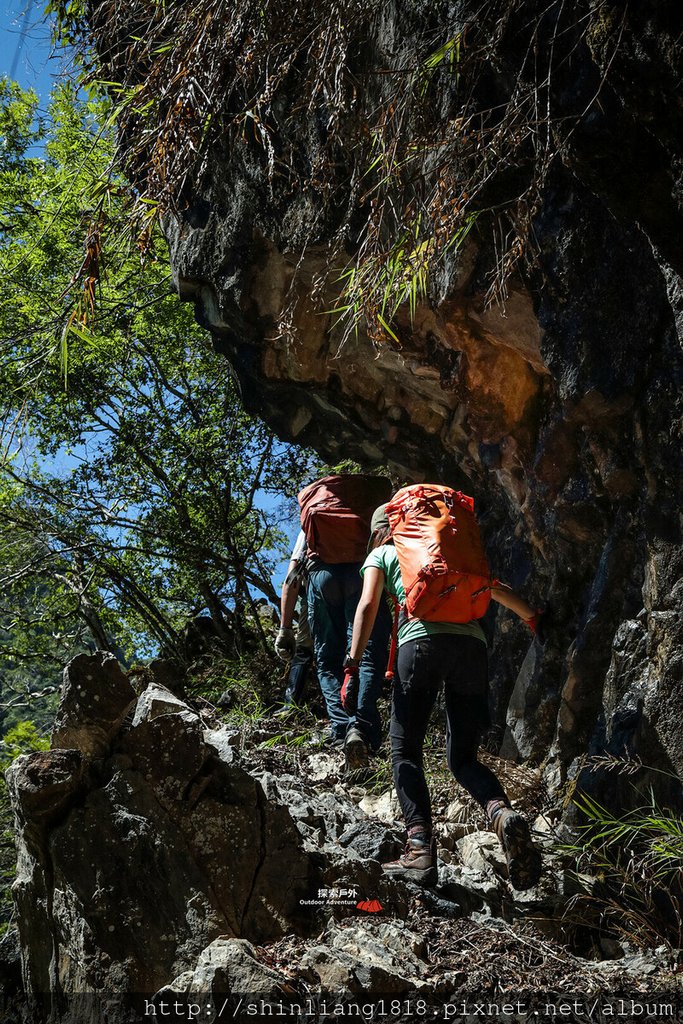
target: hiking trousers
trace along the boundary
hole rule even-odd
[[[295,705],[301,705],[304,699],[308,681],[313,671],[313,651],[311,647],[303,647],[297,646],[295,655],[290,664],[284,698],[284,706]]]
[[[372,749],[377,749],[381,741],[381,720],[377,707],[386,669],[392,619],[386,602],[382,601],[371,636],[360,663],[358,707],[355,715],[349,716],[343,709],[340,696],[344,673],[343,664],[350,645],[353,621],[362,589],[359,563],[329,564],[318,562],[309,568],[308,597],[309,621],[316,658],[318,676],[334,736],[343,740],[349,727],[355,724]]]
[[[446,714],[446,748],[448,765],[456,780],[483,806],[493,799],[505,799],[504,790],[493,772],[477,760],[478,747],[483,733],[489,724],[487,648],[479,638],[464,635],[436,634],[429,637],[406,642],[399,647],[393,696],[390,732],[394,783],[407,828],[420,823],[431,829],[431,802],[423,766],[423,747],[430,716],[440,689],[444,686]]]

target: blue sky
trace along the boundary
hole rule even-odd
[[[64,52],[55,53],[51,38],[50,26],[44,15],[44,0],[0,0],[0,76],[5,75],[15,78],[24,88],[31,88],[38,94],[41,108],[45,109],[56,78],[71,71],[68,57]],[[278,590],[286,571],[287,561],[278,566],[272,581]],[[269,512],[274,504],[270,496],[264,494],[260,503]],[[300,525],[296,519],[291,524],[292,539],[296,536]]]
[[[0,0],[0,74],[14,77],[22,86],[32,88],[38,93],[42,105],[46,103],[55,78],[65,66],[64,54],[54,54],[50,36],[50,27],[43,14],[44,0]]]

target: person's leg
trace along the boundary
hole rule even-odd
[[[390,734],[394,783],[407,828],[422,824],[431,835],[431,802],[423,766],[423,746],[429,720],[439,689],[440,677],[430,659],[430,639],[422,639],[408,642],[399,647],[392,702]]]
[[[313,650],[309,647],[301,647],[297,646],[295,655],[291,662],[288,675],[287,686],[285,692],[285,705],[301,705],[303,700],[309,675],[313,660]]]
[[[340,581],[343,588],[344,616],[345,626],[345,639],[344,650],[346,654],[350,648],[354,617],[362,589],[362,579],[360,575],[360,563],[346,563],[337,567]],[[368,759],[368,738],[364,730],[360,727],[355,713],[348,717],[348,721],[344,744],[346,771],[353,774],[367,767]]]
[[[510,880],[514,888],[522,891],[537,884],[541,871],[541,856],[532,841],[527,823],[523,815],[512,809],[500,781],[490,769],[478,761],[478,749],[481,738],[490,721],[488,706],[488,673],[485,647],[478,639],[467,637],[448,637],[441,640],[444,658],[448,658],[446,647],[451,646],[450,666],[446,681],[447,753],[449,766],[458,782],[484,807],[506,855]]]
[[[430,716],[440,685],[438,667],[433,664],[430,655],[429,639],[405,643],[399,649],[394,687],[390,733],[392,749],[392,763],[395,786],[406,824],[408,836],[404,853],[395,861],[383,864],[383,868],[388,874],[426,885],[434,885],[437,879],[435,842],[432,836],[431,803],[423,766],[423,745]]]
[[[332,730],[336,738],[344,739],[350,718],[342,707],[340,694],[343,677],[343,664],[346,648],[346,624],[343,586],[340,582],[336,566],[322,566],[310,570],[308,590],[309,621],[315,652],[319,680]]]
[[[380,745],[382,737],[382,723],[377,704],[382,692],[387,665],[389,640],[392,627],[392,615],[383,595],[379,607],[374,626],[360,664],[359,677],[359,691],[357,711],[355,717],[355,723],[361,731],[372,749],[376,751]]]
[[[488,669],[486,644],[474,637],[443,634],[433,639],[445,666],[446,741],[448,766],[457,780],[484,808],[490,800],[506,799],[504,790],[494,773],[478,760],[478,750],[482,736],[490,721],[488,705]]]

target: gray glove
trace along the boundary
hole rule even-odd
[[[274,646],[275,652],[279,658],[285,661],[290,661],[294,656],[296,648],[296,642],[293,628],[289,627],[281,627],[276,637]]]

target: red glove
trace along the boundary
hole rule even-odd
[[[359,690],[359,668],[356,666],[346,666],[344,672],[344,678],[341,690],[341,702],[343,707],[347,714],[354,715],[357,709],[358,696]]]

